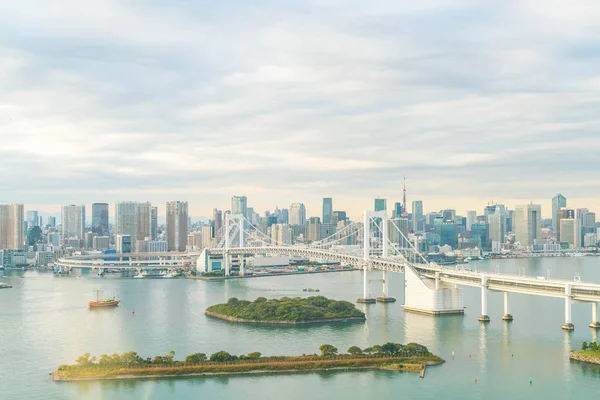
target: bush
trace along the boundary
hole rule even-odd
[[[260,359],[261,355],[261,353],[259,352],[251,352],[253,353],[249,353],[247,357],[250,359],[257,360],[255,359]]]
[[[189,364],[198,364],[206,361],[207,357],[205,353],[193,353],[195,354],[191,354],[186,357],[185,362]]]
[[[217,362],[225,362],[232,361],[237,358],[229,353],[225,351],[220,351],[215,353],[210,356],[210,361]]]

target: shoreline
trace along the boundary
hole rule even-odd
[[[366,317],[331,318],[332,319],[313,320],[289,321],[267,320],[250,320],[233,317],[211,311],[206,310],[205,313],[207,316],[218,319],[236,323],[249,323],[271,325],[296,325],[317,324],[321,323],[356,322],[360,321],[363,322],[366,320]]]
[[[262,369],[243,371],[209,372],[193,372],[182,374],[166,374],[140,375],[130,374],[106,376],[95,376],[67,377],[61,376],[55,371],[50,374],[54,382],[78,382],[101,381],[130,380],[176,379],[181,378],[206,377],[249,375],[297,374],[302,373],[325,372],[329,371],[334,372],[345,371],[349,372],[354,371],[386,371],[395,372],[422,373],[426,367],[440,365],[446,362],[441,358],[439,361],[428,361],[424,363],[395,363],[366,366],[358,366],[320,367],[309,369],[260,370]]]
[[[600,352],[598,352],[598,355],[586,354],[589,351],[571,351],[569,357],[570,360],[576,361],[584,363],[591,364],[600,365]]]
[[[328,270],[320,271],[306,271],[286,272],[270,273],[250,275],[238,276],[221,276],[217,277],[203,276],[186,276],[186,279],[201,280],[209,281],[216,280],[242,279],[249,278],[269,277],[274,276],[311,274],[324,273],[345,272],[358,271],[362,270],[357,268],[353,268],[351,269]]]

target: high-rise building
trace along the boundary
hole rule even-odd
[[[9,204],[7,205],[0,205],[0,249],[24,249],[24,208],[23,204]]]
[[[105,250],[110,248],[110,236],[97,236],[92,238],[92,246],[94,250]]]
[[[305,207],[303,203],[294,203],[290,205],[289,212],[289,225],[305,225],[306,221],[306,211]]]
[[[552,224],[553,232],[558,241],[558,237],[557,233],[559,229],[559,225],[557,215],[558,210],[567,206],[567,198],[560,193],[552,198]]]
[[[334,211],[332,214],[331,224],[336,225],[341,221],[345,222],[347,218],[347,215],[345,211]]]
[[[38,211],[27,211],[27,218],[28,228],[30,229],[35,226],[39,226],[39,222]]]
[[[384,198],[376,198],[374,201],[374,211],[385,211],[387,210],[386,199]]]
[[[92,231],[100,236],[104,236],[108,235],[109,229],[109,224],[108,220],[109,212],[109,207],[107,203],[92,203]]]
[[[85,239],[85,205],[66,205],[62,207],[62,234],[63,240],[68,239],[78,239],[82,241]]]
[[[276,224],[271,226],[271,237],[274,245],[276,246],[289,245],[293,244],[293,237],[292,239],[293,232],[289,224]]]
[[[458,247],[458,232],[456,223],[452,221],[446,221],[441,224],[440,241],[440,245],[448,245],[455,249]]]
[[[138,203],[137,231],[135,239],[143,241],[147,238],[151,237],[151,211],[152,207],[149,202],[145,202],[141,203]]]
[[[132,251],[132,243],[133,243],[131,235],[116,235],[116,241],[115,239],[116,249],[117,253],[131,253]]]
[[[456,210],[451,209],[447,209],[442,211],[442,215],[445,221],[455,221],[456,217]]]
[[[480,242],[480,249],[490,249],[489,234],[489,227],[488,223],[482,222],[478,222],[471,225],[471,234],[473,238],[478,238]]]
[[[402,217],[403,211],[402,203],[400,202],[396,202],[395,201],[394,206],[392,213],[392,219],[397,219]]]
[[[574,210],[572,209],[562,208],[558,210],[557,209],[556,216],[557,226],[555,232],[554,230],[556,241],[560,242],[564,241],[561,236],[561,226],[560,221],[563,219],[574,219],[576,215]]]
[[[581,240],[581,225],[579,220],[575,218],[558,218],[560,229],[560,242],[568,244],[569,248],[574,249],[581,248],[582,241]]]
[[[310,217],[308,221],[308,230],[307,237],[309,241],[317,241],[321,239],[321,222],[319,217]]]
[[[412,232],[420,232],[424,230],[423,223],[423,204],[422,200],[413,200],[412,203]]]
[[[519,205],[515,207],[514,219],[513,223],[515,230],[515,239],[523,246],[532,246],[535,239],[541,239],[541,205],[529,204],[525,205]]]
[[[172,202],[167,202],[166,209],[166,225],[168,249],[170,251],[185,251],[187,243],[188,219],[188,202],[174,201]]]
[[[325,223],[330,223],[331,221],[333,211],[332,202],[332,198],[323,198],[322,211],[322,222]]]
[[[123,201],[121,202],[117,202],[115,206],[115,235],[128,235],[135,239],[137,236],[138,202]]]
[[[246,196],[232,196],[231,203],[231,213],[234,214],[241,214],[246,218],[248,218],[247,211],[247,200]]]
[[[506,231],[506,219],[505,215],[500,212],[496,212],[493,214],[488,215],[489,233],[489,240],[493,243],[495,242],[500,243],[504,243],[504,238]]]
[[[471,228],[473,224],[477,223],[477,212],[475,211],[467,211],[466,229],[467,231],[471,231]]]
[[[56,225],[56,217],[52,216],[49,216],[47,220],[47,225],[51,227],[57,226]]]
[[[288,224],[289,222],[289,210],[284,208],[280,210],[280,215],[278,221],[279,223],[284,224]]]
[[[150,234],[153,241],[157,240],[158,236],[158,207],[154,205],[151,209],[150,226]]]
[[[202,231],[202,243],[201,247],[204,248],[209,248],[213,247],[214,237],[214,227],[210,226],[202,226],[201,233]]]
[[[213,211],[214,231],[218,233],[221,229],[223,222],[223,220],[222,211],[217,209],[218,208],[214,208]]]

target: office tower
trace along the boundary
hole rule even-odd
[[[422,224],[423,218],[423,202],[420,200],[414,200],[412,203],[412,232],[420,232],[424,230],[423,223]]]
[[[135,239],[138,240],[142,240],[142,241],[151,236],[151,212],[152,206],[148,201],[143,203],[138,203],[137,231]]]
[[[558,241],[558,237],[557,233],[559,229],[559,225],[557,216],[557,212],[561,209],[567,207],[567,198],[560,193],[552,198],[552,226],[555,236]]]
[[[108,236],[97,236],[92,239],[92,246],[94,250],[105,250],[110,248],[110,237]]]
[[[579,220],[575,218],[560,218],[558,219],[560,230],[560,242],[568,244],[569,248],[573,249],[577,249],[581,247],[581,225]]]
[[[442,211],[442,217],[443,217],[445,221],[454,221],[456,218],[456,211],[452,209],[447,209]]]
[[[331,219],[333,211],[332,202],[332,198],[323,198],[322,211],[322,222],[327,224],[331,222]]]
[[[279,216],[278,222],[282,224],[288,224],[289,222],[289,210],[284,208],[285,209],[281,209],[280,214],[280,218]]]
[[[575,215],[575,210],[572,209],[562,208],[556,211],[556,220],[557,224],[555,232],[554,230],[556,240],[559,242],[563,242],[561,235],[561,226],[560,221],[563,219],[574,219],[576,214]]]
[[[108,235],[109,229],[108,217],[109,215],[109,207],[107,203],[92,203],[92,232],[96,233],[100,236],[104,236]]]
[[[303,203],[294,203],[290,205],[289,212],[289,221],[290,225],[305,225],[306,221],[306,211],[305,207]]]
[[[116,249],[117,253],[131,253],[132,249],[132,236],[130,235],[116,235],[116,241],[115,239]]]
[[[489,239],[492,243],[496,242],[499,243],[503,243],[506,230],[506,218],[501,212],[497,212],[488,216],[489,234]]]
[[[84,236],[85,238],[83,241],[82,247],[88,249],[93,249],[94,240],[97,236],[95,233],[91,232],[85,232]]]
[[[396,218],[393,218],[388,221],[388,227],[389,239],[392,243],[397,244],[401,248],[408,248],[409,244],[407,239],[408,237],[408,220],[400,217]],[[384,222],[381,220],[380,224]],[[375,229],[379,229],[377,226]]]
[[[214,227],[210,226],[202,226],[201,233],[202,231],[202,248],[211,248],[213,247],[214,231]]]
[[[35,226],[39,226],[39,222],[38,211],[27,211],[27,220],[28,228],[30,229]]]
[[[595,233],[596,231],[596,214],[593,212],[588,212],[584,214],[583,219],[583,226],[586,230],[586,232],[591,233]]]
[[[466,228],[467,231],[471,231],[471,228],[473,224],[477,223],[477,212],[475,211],[467,211],[467,215]]]
[[[530,246],[534,244],[534,239],[541,239],[541,205],[527,204],[529,205],[520,205],[515,207],[514,219],[513,224],[515,228],[515,239],[523,246]]]
[[[480,249],[490,249],[489,236],[489,227],[488,223],[482,222],[478,222],[471,225],[471,234],[472,238],[478,238],[480,242]]]
[[[115,235],[128,235],[133,238],[137,237],[138,202],[123,201],[121,202],[117,202],[115,206]]]
[[[221,229],[223,222],[222,211],[217,209],[218,208],[214,208],[213,211],[214,231],[218,233]]]
[[[245,218],[249,217],[247,215],[247,200],[246,196],[232,196],[231,203],[231,213],[234,214],[242,214]]]
[[[24,249],[24,208],[23,204],[9,204],[7,205],[0,205],[0,249]]]
[[[188,202],[174,201],[172,202],[167,202],[166,209],[166,223],[167,235],[168,251],[185,251],[187,243],[188,221]]]
[[[331,222],[333,225],[337,225],[340,221],[345,222],[347,218],[346,212],[344,211],[334,211],[332,214],[332,218]]]
[[[452,221],[445,221],[441,224],[440,237],[440,245],[448,245],[455,249],[458,247],[458,232],[456,223]]]
[[[317,241],[321,239],[321,222],[319,217],[310,217],[308,221],[308,230],[307,237],[309,241]]]
[[[56,225],[56,217],[52,216],[49,216],[47,221],[47,225],[51,227],[57,226]]]
[[[150,226],[150,235],[152,239],[153,240],[157,240],[158,236],[158,207],[154,205],[151,209]]]
[[[62,207],[62,236],[63,240],[70,239],[75,239],[84,240],[85,226],[85,205],[66,205]]]
[[[292,238],[293,232],[289,224],[276,224],[271,226],[271,238],[274,246],[291,245],[293,242]]]
[[[38,219],[38,223],[37,227],[38,226],[42,227],[43,226],[42,221],[42,216],[39,216]]]
[[[394,208],[392,212],[392,219],[402,218],[403,210],[402,204],[403,203],[397,202],[394,203]]]
[[[374,201],[374,211],[387,211],[386,200],[385,198],[376,198]]]

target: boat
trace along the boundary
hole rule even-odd
[[[304,288],[303,291],[308,292],[317,292],[321,291],[319,289],[309,288]]]
[[[147,278],[149,275],[147,271],[140,271],[132,278]]]
[[[105,307],[115,307],[119,305],[120,301],[120,300],[115,299],[114,295],[112,298],[102,299],[99,298],[99,294],[100,290],[96,290],[97,296],[97,297],[96,301],[89,301],[88,304],[90,308]]]
[[[179,275],[177,271],[174,269],[170,269],[165,273],[161,273],[161,277],[164,278],[174,278],[178,276]]]

